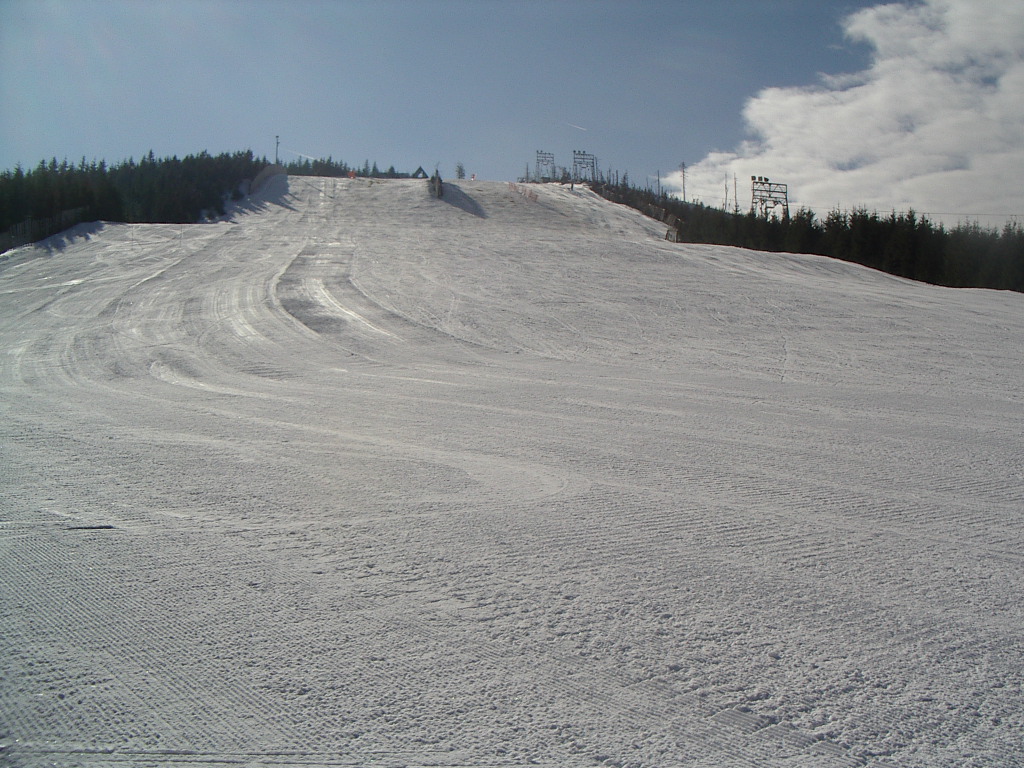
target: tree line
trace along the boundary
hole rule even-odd
[[[251,151],[213,156],[205,152],[183,158],[174,157],[157,159],[151,151],[139,161],[132,159],[113,165],[83,159],[77,164],[52,159],[26,171],[20,167],[0,173],[0,231],[28,222],[41,222],[60,219],[63,212],[77,210],[77,221],[106,221],[185,223],[198,221],[205,216],[223,215],[227,198],[241,198],[243,181],[253,178],[268,163],[265,158],[256,158]]]
[[[393,165],[389,166],[387,170],[381,171],[376,161],[371,164],[369,160],[364,161],[363,166],[349,166],[345,161],[335,160],[330,156],[326,158],[314,159],[306,157],[282,165],[289,175],[296,175],[330,177],[345,177],[351,175],[369,178],[411,178],[412,174],[396,171]]]
[[[818,254],[868,266],[895,275],[943,286],[992,288],[1024,292],[1024,226],[1010,221],[1001,229],[982,228],[978,223],[963,223],[949,229],[911,211],[882,214],[862,208],[848,212],[833,210],[821,221],[811,209],[801,208],[791,215],[764,217],[754,213],[738,214],[696,203],[688,203],[650,190],[633,187],[626,183],[598,182],[590,186],[605,198],[651,213],[664,220],[672,215],[677,242],[729,245],[764,251]]]

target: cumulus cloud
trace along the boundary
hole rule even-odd
[[[869,44],[874,52],[868,70],[839,76],[824,76],[814,86],[765,89],[747,103],[743,115],[752,138],[732,151],[712,153],[686,171],[686,196],[715,206],[723,203],[725,179],[739,178],[741,207],[750,206],[750,176],[763,176],[788,184],[791,205],[811,207],[820,215],[834,208],[847,209],[861,206],[880,211],[915,209],[952,224],[967,217],[961,214],[996,214],[1004,219],[1024,215],[1024,4],[1016,0],[927,0],[914,4],[899,3],[873,6],[849,16],[843,24],[848,38]],[[669,187],[681,192],[682,178],[678,172],[668,179]],[[999,226],[1003,221],[979,220]]]

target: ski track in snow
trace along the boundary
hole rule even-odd
[[[662,225],[583,190],[543,185],[532,200],[501,183],[457,182],[437,201],[422,182],[278,177],[218,225],[118,225],[13,251],[0,259],[0,762],[14,766],[742,766],[1024,766],[1024,346],[1024,296],[931,287],[823,258],[664,242]]]

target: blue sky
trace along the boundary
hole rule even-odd
[[[791,182],[791,197],[823,211],[834,205],[965,209],[970,200],[944,200],[895,189],[889,202],[875,175],[859,187],[851,177],[871,171],[872,158],[855,149],[840,163],[807,163],[822,151],[847,152],[823,132],[850,133],[849,114],[828,115],[828,107],[857,92],[888,54],[880,21],[901,22],[878,3],[852,0],[675,0],[668,2],[441,0],[353,2],[229,0],[181,1],[0,0],[0,168],[35,165],[43,157],[116,161],[154,151],[158,156],[251,149],[272,159],[279,134],[282,158],[331,156],[355,164],[368,160],[410,171],[419,165],[451,176],[457,161],[483,179],[515,179],[539,150],[553,152],[559,165],[571,165],[572,149],[592,151],[603,169],[615,168],[641,183],[659,173],[681,192],[681,179],[670,176],[683,161],[692,168],[687,191],[711,204],[722,204],[723,179],[740,176],[740,204],[748,206],[751,172]],[[1019,0],[928,0],[897,5],[923,29],[955,25],[957,12],[974,3],[997,10],[1019,8]],[[901,118],[883,90],[851,115],[868,116],[858,141],[869,144],[879,110],[905,130],[928,125],[930,113]],[[1011,71],[1022,56],[1024,28],[1012,25],[999,60]],[[970,148],[942,147],[951,169],[971,162]],[[1024,146],[1008,121],[1010,148]],[[900,33],[912,39],[919,28],[907,21]],[[1001,71],[984,76],[1000,91]],[[818,174],[811,180],[800,170],[809,164]],[[840,173],[830,197],[829,173]]]

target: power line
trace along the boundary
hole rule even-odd
[[[954,212],[920,212],[921,215],[936,216],[953,216],[976,217],[1001,217],[1011,219],[1020,218],[1024,217],[1024,214],[998,213],[976,213]]]

